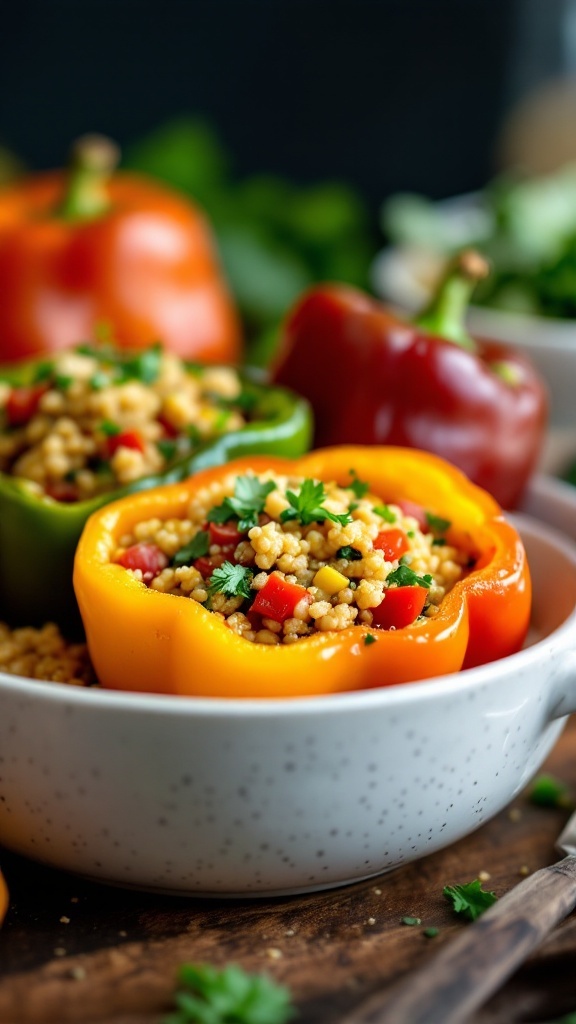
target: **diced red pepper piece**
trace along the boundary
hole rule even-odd
[[[157,545],[141,542],[127,548],[118,559],[118,563],[127,569],[140,570],[144,582],[148,583],[168,565],[168,558]]]
[[[47,391],[47,384],[37,384],[39,385],[24,386],[12,388],[9,395],[5,406],[7,419],[10,426],[21,426],[26,424],[36,412],[42,395]]]
[[[176,426],[162,413],[160,413],[157,418],[158,421],[163,429],[165,437],[173,439],[177,437],[180,432]]]
[[[107,450],[110,457],[121,447],[139,451],[142,453],[145,451],[145,443],[140,433],[136,430],[130,430],[109,436],[107,440]]]
[[[210,538],[210,544],[216,544],[224,548],[234,547],[243,539],[244,535],[237,529],[237,524],[233,519],[223,523],[208,522],[208,527]]]
[[[373,547],[382,551],[386,560],[391,562],[398,559],[409,550],[409,543],[408,538],[405,532],[397,527],[380,532],[374,541]]]
[[[372,609],[373,620],[371,625],[384,629],[399,629],[409,625],[421,614],[426,601],[427,589],[417,585],[412,586],[394,587],[385,590],[383,600],[377,608]]]
[[[430,525],[428,521],[426,510],[423,506],[415,502],[405,499],[400,499],[392,502],[400,508],[404,515],[409,516],[415,519],[420,530],[424,533],[430,532]]]
[[[264,617],[272,619],[277,622],[283,622],[287,619],[293,617],[296,606],[302,599],[308,599],[311,603],[312,597],[304,587],[289,582],[279,575],[272,573],[264,586],[258,593],[251,607],[251,612],[258,613]]]
[[[54,500],[65,503],[72,503],[79,500],[79,491],[77,485],[70,481],[60,480],[49,483],[45,488],[46,494]]]

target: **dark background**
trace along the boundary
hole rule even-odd
[[[19,4],[3,2],[0,35],[0,142],[18,152],[31,168],[62,164],[71,139],[91,129],[106,132],[125,145],[177,113],[203,114],[214,123],[233,156],[237,175],[266,171],[284,174],[298,183],[340,177],[357,186],[372,205],[397,189],[417,190],[436,198],[482,186],[496,168],[495,152],[502,119],[521,95],[569,65],[570,0],[209,0],[20,0]]]

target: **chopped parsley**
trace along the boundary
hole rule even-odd
[[[120,426],[112,421],[108,420],[103,420],[100,425],[100,430],[108,437],[113,437],[118,435],[121,431]]]
[[[421,918],[413,916],[405,916],[401,918],[401,923],[408,926],[416,926],[421,924]]]
[[[162,1024],[241,1024],[286,1024],[295,1014],[289,989],[278,984],[263,974],[249,974],[237,965],[230,964],[221,969],[205,964],[184,964],[179,969],[177,978],[178,986],[174,996],[176,1011],[164,1018]]]
[[[452,886],[444,886],[443,895],[452,905],[454,912],[472,921],[476,919],[498,900],[494,892],[483,890],[480,880],[476,878],[473,882]]]
[[[258,524],[258,516],[264,509],[266,498],[275,488],[275,484],[271,481],[261,482],[256,476],[248,475],[236,477],[234,495],[225,498],[221,505],[212,507],[207,516],[208,521],[221,524],[232,519],[238,519],[238,528],[240,532],[245,532]]]
[[[573,802],[568,785],[560,780],[549,774],[542,774],[534,780],[529,796],[531,802],[540,806],[556,808],[568,808],[573,806]]]
[[[54,384],[57,389],[61,391],[67,391],[68,389],[74,381],[73,377],[69,375],[59,374],[54,375]]]
[[[387,584],[395,584],[399,587],[417,585],[429,589],[433,582],[433,578],[429,573],[419,577],[408,565],[401,563],[398,567],[389,573],[387,580]]]
[[[340,547],[336,553],[336,559],[344,559],[351,561],[361,560],[363,556],[359,550],[351,546],[347,545],[347,546]]]
[[[377,638],[372,634],[366,634],[364,637],[364,645],[367,646],[377,643]]]
[[[93,391],[98,391],[102,390],[109,385],[110,379],[109,374],[103,371],[96,371],[91,377],[89,381],[90,386]]]
[[[280,518],[282,522],[297,520],[303,525],[308,525],[315,522],[322,522],[327,519],[345,526],[353,520],[349,512],[339,515],[333,513],[321,506],[326,496],[323,482],[316,482],[311,479],[305,479],[302,483],[299,493],[287,491],[286,497],[291,507],[282,512]]]
[[[346,489],[351,490],[357,499],[364,497],[369,490],[369,483],[359,480],[355,470],[353,468],[349,470],[352,479],[351,483],[348,484]]]
[[[201,530],[197,532],[190,542],[176,553],[173,559],[173,565],[177,567],[191,564],[197,559],[204,556],[208,553],[210,543],[209,532]]]
[[[396,522],[397,518],[395,514],[389,506],[384,504],[382,505],[378,505],[373,507],[373,512],[381,517],[385,522],[392,523]]]
[[[208,582],[208,592],[210,596],[220,592],[230,597],[239,596],[248,599],[251,595],[250,585],[253,575],[252,570],[225,560],[222,565],[214,570]]]
[[[36,367],[32,381],[33,384],[43,383],[51,380],[53,375],[54,367],[52,362],[43,361]]]
[[[443,534],[452,526],[451,521],[427,511],[425,513],[426,521],[431,530],[436,533]]]

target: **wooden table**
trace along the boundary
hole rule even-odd
[[[240,963],[247,971],[264,971],[291,987],[302,1024],[336,1024],[363,996],[424,964],[467,925],[454,915],[442,895],[443,885],[470,881],[483,871],[491,874],[486,886],[502,895],[521,880],[522,875],[555,860],[554,842],[567,816],[566,811],[535,806],[526,794],[475,834],[444,851],[375,880],[317,894],[279,899],[222,901],[152,895],[97,885],[0,851],[0,860],[11,891],[11,905],[0,935],[0,1023],[9,1024],[158,1024],[170,1009],[176,968],[181,962]],[[552,1020],[576,1008],[576,915],[572,915],[473,1020],[477,1024],[503,1024]],[[576,719],[570,721],[545,767],[576,790]],[[421,917],[423,926],[408,926],[400,922],[405,915]],[[424,926],[436,926],[440,933],[433,938],[424,937]]]

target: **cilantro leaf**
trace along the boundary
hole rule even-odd
[[[349,471],[353,481],[347,485],[347,489],[352,491],[356,498],[360,499],[365,496],[369,489],[369,483],[362,481],[359,479],[355,470],[352,467]]]
[[[461,885],[445,886],[442,893],[448,901],[452,902],[454,912],[472,921],[476,920],[486,910],[498,900],[494,892],[483,890],[479,878],[471,882]]]
[[[451,521],[427,511],[425,513],[426,521],[432,531],[442,534],[446,532],[451,526]]]
[[[299,493],[287,491],[286,496],[291,507],[282,512],[280,518],[282,522],[297,520],[303,525],[308,525],[315,522],[322,522],[327,519],[345,525],[353,521],[349,512],[339,515],[331,512],[321,506],[326,497],[324,486],[322,482],[316,482],[311,479],[305,479],[302,483]]]
[[[264,509],[266,498],[275,488],[275,484],[271,481],[261,482],[255,475],[246,475],[236,478],[234,495],[225,498],[221,505],[216,506],[209,511],[207,517],[208,521],[218,523],[226,522],[234,518],[238,518],[238,528],[240,532],[247,531],[258,524],[258,516]]]
[[[417,585],[429,589],[433,582],[433,578],[429,573],[419,577],[408,565],[401,563],[398,567],[389,573],[387,580],[387,584],[395,584],[399,587]]]
[[[231,597],[240,596],[247,598],[251,597],[250,585],[253,574],[251,570],[240,565],[235,564],[225,560],[222,565],[214,570],[209,580],[208,589],[209,596],[219,592]]]
[[[336,558],[351,561],[361,560],[363,556],[360,551],[352,546],[347,545],[338,549],[336,553]]]
[[[378,505],[373,507],[373,512],[378,515],[388,523],[393,523],[397,521],[397,517],[390,507],[387,505]]]
[[[176,553],[173,559],[173,565],[177,567],[191,564],[197,559],[207,554],[209,549],[210,541],[208,532],[199,530],[195,535],[190,542]]]
[[[279,985],[263,974],[249,974],[237,965],[231,964],[221,969],[205,964],[185,964],[180,967],[178,974],[179,987],[175,994],[177,1012],[164,1019],[163,1024],[284,1024],[295,1015],[289,990]]]

